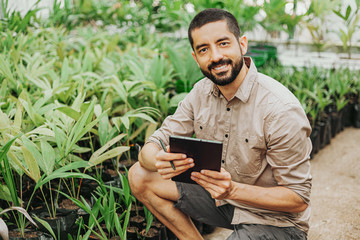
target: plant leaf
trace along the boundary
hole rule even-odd
[[[10,207],[0,212],[0,215],[6,212],[10,211],[15,210],[23,214],[34,226],[38,227],[37,225],[27,212],[24,208],[15,206],[11,206],[13,207]]]
[[[119,155],[130,149],[130,147],[126,146],[119,146],[121,147],[117,147],[110,150],[97,157],[91,159],[91,161],[88,161],[92,164],[95,165],[99,164],[108,159],[110,159]]]
[[[54,238],[56,240],[57,238],[54,232],[49,224],[49,223],[42,219],[41,219],[35,215],[33,215],[33,218],[36,220],[46,228],[47,230]]]
[[[70,117],[76,121],[79,120],[79,119],[81,116],[80,112],[78,112],[70,107],[66,107],[68,106],[64,107],[59,107],[55,109],[58,110]]]
[[[55,164],[55,152],[52,146],[47,142],[41,139],[40,144],[41,142],[41,146],[42,158],[47,160],[43,162],[45,163],[45,167],[44,172],[48,175],[52,172],[53,172]]]
[[[91,157],[90,158],[89,162],[92,163],[94,158],[96,159],[97,158],[108,149],[123,138],[123,137],[127,135],[123,133],[118,136],[114,138],[108,142],[102,147],[93,153]]]
[[[150,123],[150,124],[147,129],[145,135],[145,142],[147,142],[148,138],[154,133],[157,127],[157,123]]]
[[[9,240],[8,233],[8,229],[6,223],[2,220],[4,219],[0,218],[0,237],[4,240]]]
[[[30,177],[36,182],[38,182],[40,178],[40,171],[38,163],[37,164],[36,160],[31,152],[24,146],[21,147],[23,153],[26,164],[30,173]]]

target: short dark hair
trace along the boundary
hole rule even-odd
[[[195,29],[199,28],[208,23],[219,21],[226,20],[228,29],[237,39],[240,38],[241,34],[240,28],[238,23],[236,19],[232,14],[227,11],[220,9],[213,8],[209,8],[200,12],[194,17],[189,26],[188,31],[188,37],[192,48],[194,51],[193,44],[193,39],[191,33]]]

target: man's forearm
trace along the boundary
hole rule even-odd
[[[269,188],[250,185],[233,182],[234,186],[227,199],[232,200],[252,206],[265,209],[277,211],[290,212],[300,212],[304,211],[307,207],[307,205],[295,192],[288,188],[280,186],[274,187],[269,187]]]
[[[145,144],[139,154],[139,161],[140,165],[150,171],[157,171],[157,169],[155,166],[156,159],[155,157],[157,153],[159,150],[158,146],[155,144],[150,142],[150,143]]]

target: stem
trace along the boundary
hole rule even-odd
[[[60,181],[58,186],[56,198],[55,202],[55,206],[56,206],[58,202],[58,200],[60,192],[60,188],[62,179],[60,177]],[[56,215],[56,207],[55,207],[54,211],[54,218]]]
[[[23,197],[22,194],[23,196],[22,185],[22,175],[20,178],[20,198],[22,201]],[[23,203],[21,200],[20,206],[23,207]]]
[[[126,151],[126,153],[129,165],[131,162],[131,158],[130,151]],[[129,135],[129,131],[130,130],[126,129],[127,139],[127,146],[130,146]],[[117,167],[118,169],[119,167],[119,163]]]
[[[54,206],[53,202],[52,191],[51,182],[50,181],[48,182],[50,195],[50,200],[52,211],[52,213],[54,213]],[[52,215],[54,215],[55,218],[55,214]]]
[[[75,196],[73,196],[71,191],[67,183],[66,182],[65,180],[64,183],[64,184],[70,195],[70,197],[74,198],[73,197]]]
[[[89,137],[90,141],[89,141],[92,153],[94,153],[94,149],[92,141],[92,138],[90,132],[88,132]]]
[[[46,198],[43,191],[42,187],[40,187],[40,190],[42,194],[44,201],[49,213],[49,214],[52,219],[51,212],[51,211],[48,204],[46,200]]]
[[[78,200],[79,199],[80,191],[83,179],[82,177],[80,180],[80,181],[77,194],[76,195],[76,199]],[[85,169],[84,172],[82,173],[85,173]]]
[[[20,229],[22,228],[18,226],[20,226],[19,222],[20,222],[18,218],[17,218],[15,213],[13,212],[15,211],[11,211],[14,217],[16,224],[19,229]],[[17,213],[19,217],[20,219],[20,213]],[[22,233],[22,238],[24,236]],[[23,232],[22,230],[21,233]]]

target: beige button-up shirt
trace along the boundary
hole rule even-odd
[[[213,82],[206,78],[198,82],[184,100],[180,102],[174,115],[167,117],[160,128],[150,137],[149,141],[156,143],[160,147],[158,139],[162,139],[168,145],[170,135],[193,136],[194,132],[197,138],[219,141],[223,142],[222,167],[232,174],[232,181],[265,187],[282,186],[289,188],[299,195],[309,205],[305,211],[298,213],[290,213],[267,210],[254,207],[230,200],[221,201],[234,205],[235,209],[232,224],[262,224],[282,227],[289,226],[295,226],[305,232],[308,232],[308,223],[311,211],[310,206],[311,179],[309,157],[312,147],[310,139],[311,128],[305,113],[301,105],[294,95],[285,87],[275,80],[258,72],[252,60],[246,57],[245,62],[249,67],[249,71],[241,85],[232,99],[227,101]]]

